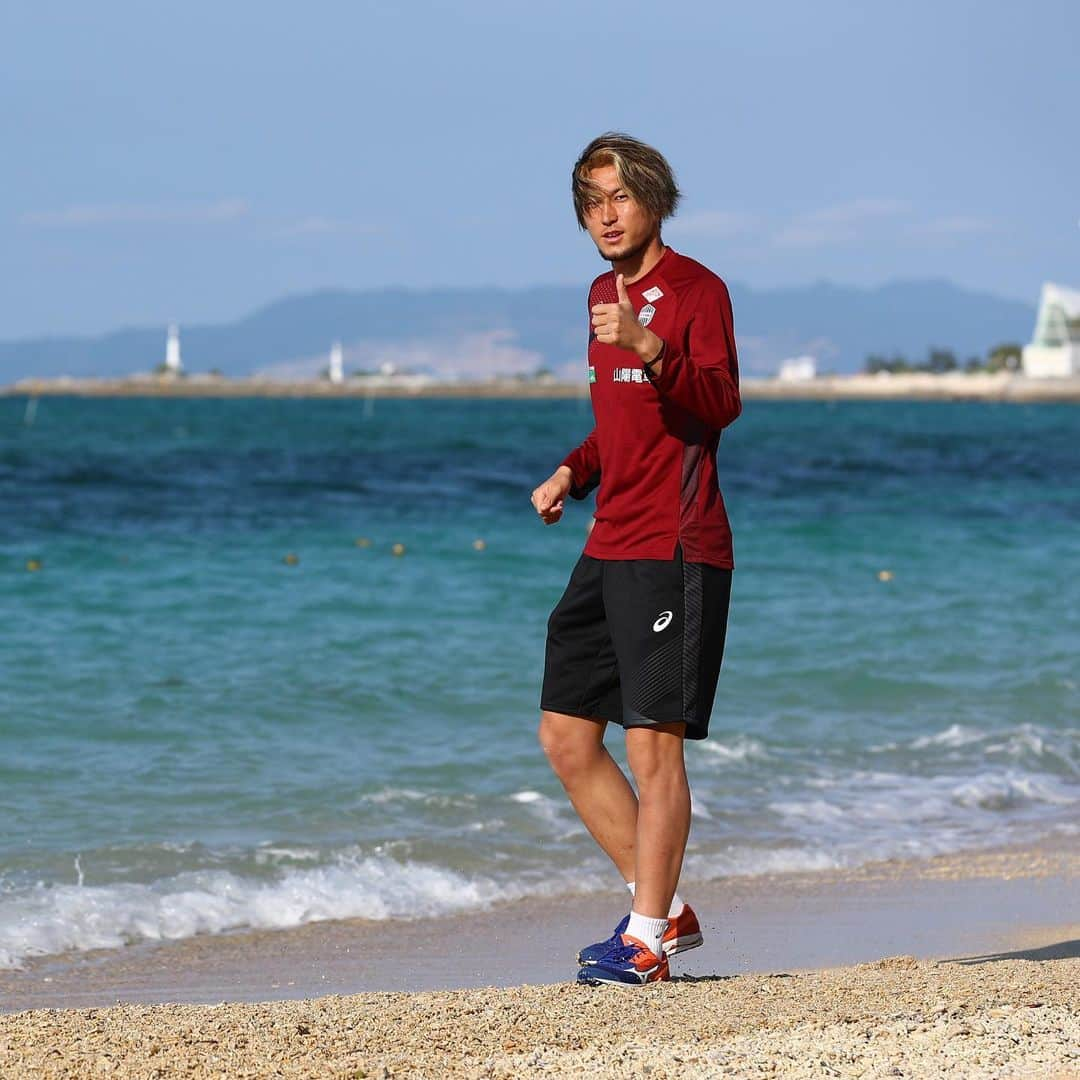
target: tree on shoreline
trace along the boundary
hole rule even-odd
[[[972,356],[961,367],[954,352],[947,348],[930,347],[925,361],[913,362],[899,354],[890,357],[880,354],[868,354],[864,363],[864,371],[869,374],[887,373],[891,374],[914,373],[928,373],[941,374],[962,370],[969,373],[982,372],[1019,371],[1021,366],[1022,347],[1015,343],[998,344],[989,350],[985,360]]]
[[[1008,343],[999,345],[992,349],[988,355],[986,370],[991,371],[1019,371],[1022,364],[1022,347],[1015,343]]]

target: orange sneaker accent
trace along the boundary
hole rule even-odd
[[[662,949],[667,956],[674,956],[703,944],[703,937],[697,917],[690,905],[684,903],[682,910],[675,918],[669,919],[668,929],[662,937]]]
[[[631,935],[623,933],[621,938],[624,945],[637,947],[638,951],[632,962],[635,969],[641,973],[649,972],[641,982],[670,981],[670,970],[667,956],[662,947],[661,954],[658,958],[641,940]]]

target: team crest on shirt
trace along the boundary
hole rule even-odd
[[[648,326],[652,320],[656,312],[656,308],[651,303],[643,307],[638,314],[638,321],[643,326]]]

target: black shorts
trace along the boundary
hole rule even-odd
[[[583,554],[574,568],[565,591],[549,618],[541,710],[615,722],[628,727],[685,721],[687,739],[705,739],[724,651],[732,571],[699,563],[683,563],[679,547],[673,560],[599,560]]]

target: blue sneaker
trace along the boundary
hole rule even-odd
[[[628,913],[617,925],[611,937],[603,941],[592,944],[581,949],[577,957],[578,965],[585,965],[592,964],[620,945],[622,936],[628,928],[629,920]]]
[[[669,957],[674,956],[703,944],[703,937],[697,917],[690,905],[685,903],[679,915],[669,920],[669,926],[663,937],[662,950]],[[630,915],[626,915],[618,924],[611,938],[583,948],[579,953],[577,958],[580,965],[592,964],[609,951],[620,944],[620,938],[627,931]]]
[[[581,967],[576,978],[579,983],[591,985],[604,984],[630,986],[640,986],[654,982],[671,980],[668,960],[662,949],[659,957],[638,939],[627,934],[620,934],[619,943],[594,962]]]

